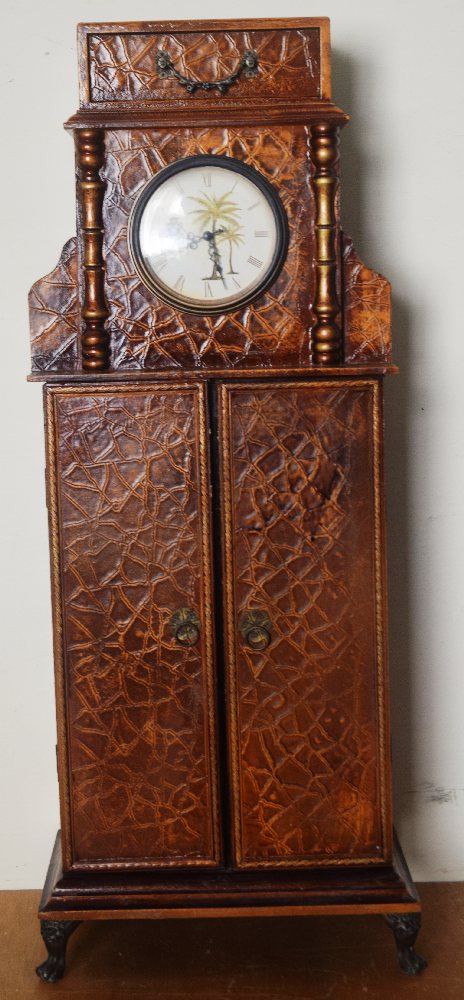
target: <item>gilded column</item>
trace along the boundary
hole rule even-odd
[[[336,125],[326,122],[313,125],[311,129],[311,155],[313,166],[312,183],[316,204],[315,224],[316,254],[315,258],[316,288],[313,309],[316,319],[312,332],[312,350],[313,362],[318,365],[331,365],[339,363],[342,359],[342,334],[340,324],[340,306],[337,295],[337,233],[336,198],[338,187],[338,154],[339,130]]]
[[[100,177],[100,171],[104,161],[104,132],[100,129],[76,130],[76,143],[83,246],[83,267],[84,293],[81,313],[83,321],[82,336],[82,363],[84,371],[97,372],[107,369],[109,364],[109,336],[104,326],[109,313],[105,302],[104,285],[103,232],[102,208],[105,184]]]

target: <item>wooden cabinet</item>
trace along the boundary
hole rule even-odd
[[[73,866],[217,866],[225,857],[220,844],[233,842],[229,862],[238,867],[304,866],[389,860],[391,847],[384,739],[385,728],[379,456],[379,387],[374,380],[216,384],[217,405],[207,406],[203,383],[47,388],[48,434],[57,465],[50,470],[54,535],[62,569],[56,578],[63,626],[63,676],[67,697],[62,709],[67,723],[66,781],[70,805],[65,851]],[[218,722],[218,687],[213,633],[223,629],[215,614],[215,593],[224,609],[224,687],[221,668],[222,723]],[[216,738],[223,723],[228,749],[219,772]],[[222,463],[220,481],[211,478],[210,440]],[[227,799],[227,781],[231,789],[231,825],[218,806]],[[224,555],[212,566],[213,538]]]
[[[57,268],[30,291],[33,379],[45,381],[61,823],[38,915],[50,957],[37,971],[48,982],[63,975],[66,940],[81,918],[237,915],[383,912],[394,931],[403,970],[415,974],[425,965],[412,948],[419,928],[420,903],[393,833],[390,784],[382,450],[382,380],[394,367],[391,360],[388,282],[360,262],[350,241],[340,230],[338,199],[338,131],[347,118],[330,100],[327,19],[79,26],[81,107],[67,125],[76,135],[79,234],[66,245]]]

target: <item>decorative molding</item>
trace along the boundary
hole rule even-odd
[[[100,170],[104,163],[104,132],[98,129],[76,131],[76,145],[83,245],[83,266],[84,294],[81,312],[84,323],[82,331],[82,364],[84,371],[99,372],[109,368],[109,336],[105,328],[105,321],[110,313],[106,305],[104,289],[103,228],[102,208],[105,185],[100,176]]]
[[[312,348],[313,362],[318,365],[334,365],[342,358],[342,334],[339,321],[340,307],[337,292],[337,230],[336,199],[338,188],[338,156],[339,128],[330,122],[321,122],[311,126],[311,156],[314,170],[312,180],[316,208],[315,217],[316,250],[315,257],[316,288],[313,310],[316,317],[316,322],[312,330]]]

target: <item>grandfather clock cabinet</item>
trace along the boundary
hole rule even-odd
[[[30,290],[32,379],[44,381],[61,821],[38,914],[49,957],[36,971],[48,983],[63,976],[67,938],[80,921],[116,917],[214,917],[383,913],[395,936],[401,968],[413,975],[426,965],[414,950],[421,908],[391,824],[382,449],[382,382],[395,369],[391,359],[389,282],[359,261],[351,240],[340,230],[338,136],[348,117],[331,102],[328,19],[300,19],[79,25],[80,108],[66,125],[76,140],[77,236],[69,240],[54,271]]]

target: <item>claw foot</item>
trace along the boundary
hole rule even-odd
[[[418,975],[426,968],[427,962],[415,951],[414,946],[421,924],[421,918],[419,913],[402,913],[398,914],[387,914],[384,918],[393,931],[397,948],[399,964],[402,971],[411,976]]]
[[[41,920],[41,933],[48,952],[48,958],[36,968],[36,973],[43,982],[54,983],[63,977],[65,969],[66,948],[69,937],[78,925],[78,921],[63,921]]]

